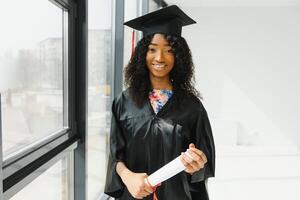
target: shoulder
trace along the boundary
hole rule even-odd
[[[128,90],[127,89],[123,91],[115,97],[112,103],[113,110],[114,109],[120,109],[131,101]]]
[[[194,112],[198,112],[205,113],[206,111],[199,97],[198,97],[193,94],[186,94],[188,95],[184,95],[182,103],[184,107],[189,108]]]
[[[128,94],[128,90],[125,90],[123,91],[116,96],[113,101],[114,104],[119,104],[127,100],[128,100],[129,96]]]
[[[129,118],[130,118],[136,115],[143,113],[143,108],[139,108],[134,102],[129,94],[129,90],[125,90],[119,94],[113,101],[112,106],[112,110],[118,118],[122,119]]]

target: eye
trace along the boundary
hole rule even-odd
[[[170,47],[170,49],[166,49],[165,52],[168,53],[173,53],[173,51]]]
[[[154,48],[150,48],[152,47],[148,48],[148,52],[155,52],[157,50]]]

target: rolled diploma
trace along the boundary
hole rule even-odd
[[[184,170],[185,170],[185,166],[183,164],[180,159],[180,156],[179,156],[173,160],[156,171],[149,176],[148,175],[148,180],[149,184],[153,187],[172,177],[177,174]],[[185,154],[192,158],[190,154],[187,152],[185,152]]]

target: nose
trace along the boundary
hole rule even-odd
[[[155,55],[155,61],[159,62],[163,62],[163,51],[159,50],[158,50]]]

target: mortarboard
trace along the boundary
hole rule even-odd
[[[196,23],[196,22],[183,12],[178,6],[174,5],[172,5],[139,17],[126,22],[124,24],[134,29],[142,31],[144,36],[149,35],[155,33],[160,33],[174,35],[181,36],[182,25],[183,26],[184,26]]]

